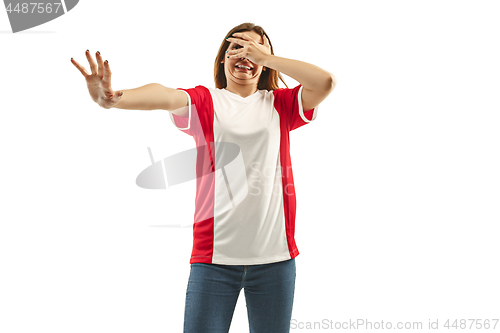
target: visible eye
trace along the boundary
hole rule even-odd
[[[233,46],[233,49],[238,49],[242,47],[241,45],[237,45]]]

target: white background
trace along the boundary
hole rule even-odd
[[[87,0],[56,20],[12,35],[6,11],[0,11],[0,140],[1,144],[0,279],[0,332],[29,332],[181,332],[192,242],[192,228],[163,227],[193,221],[195,181],[162,190],[146,190],[135,185],[136,176],[151,163],[146,147],[151,147],[156,160],[195,147],[192,138],[174,127],[166,110],[142,111],[101,108],[91,100],[82,74],[69,62],[72,56],[90,71],[84,52],[88,48],[93,56],[98,49],[111,66],[113,89],[129,89],[156,82],[175,89],[204,85],[213,87],[213,63],[220,44],[230,28],[247,21],[263,26],[272,41],[276,55],[312,63],[336,75],[338,83],[332,94],[320,105],[317,120],[290,133],[291,151],[297,196],[296,241],[301,254],[296,259],[297,277],[292,318],[298,323],[331,320],[335,322],[364,319],[374,322],[422,321],[425,329],[429,321],[438,319],[441,329],[446,319],[499,319],[499,199],[500,88],[499,3],[495,1],[185,1],[107,1]],[[230,332],[248,332],[248,325],[244,295],[241,291]],[[326,329],[292,328],[291,332],[334,331]],[[298,83],[285,75],[289,88]]]

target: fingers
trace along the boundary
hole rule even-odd
[[[90,65],[91,71],[93,75],[97,75],[97,66],[95,62],[91,56],[88,50],[85,53],[86,56]]]
[[[246,58],[247,54],[247,52],[243,49],[238,49],[236,50],[228,51],[227,56],[227,58],[232,58],[230,59],[239,58]]]
[[[111,88],[111,72],[108,61],[105,61],[103,65],[104,69],[102,83],[103,87],[105,91],[106,96],[109,97],[113,95],[113,91]]]
[[[233,33],[232,36],[240,38],[246,41],[256,42],[252,37],[247,34],[243,32],[239,32],[241,33]],[[264,34],[262,37],[264,45],[259,42],[257,43],[259,44],[263,45],[268,46],[270,45],[266,35]],[[242,43],[241,45],[243,45]]]
[[[241,33],[233,33],[232,36],[237,37],[239,37],[243,39],[243,40],[254,41],[252,37],[251,37],[247,34],[243,32],[239,32]]]
[[[234,42],[233,43],[243,46],[245,46],[248,42],[238,38],[228,37],[227,39],[230,43]]]
[[[116,103],[120,100],[122,95],[123,95],[123,92],[121,91],[117,91],[115,92],[114,93],[114,94],[111,99],[114,103]]]
[[[90,75],[88,73],[83,66],[80,65],[77,61],[72,58],[71,61],[76,68],[80,71],[85,78],[86,78]]]
[[[98,73],[97,71],[98,76],[102,77],[103,75],[104,70],[104,66],[102,56],[101,56],[99,51],[97,51],[96,54],[96,58],[98,66]]]
[[[102,76],[104,70],[102,58],[99,52],[96,53],[96,58],[98,62],[98,67],[92,58],[88,50],[85,53],[85,54],[89,62],[92,74]],[[84,76],[86,78],[91,75],[85,69],[85,68],[72,58],[71,61]]]

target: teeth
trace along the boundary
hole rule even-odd
[[[241,65],[237,65],[236,67],[240,68],[244,68],[250,70],[251,68],[247,66]]]

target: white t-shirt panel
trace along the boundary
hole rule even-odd
[[[280,89],[276,91],[260,90],[245,98],[223,89],[206,88],[202,86],[190,89],[181,89],[188,94],[191,108],[188,117],[181,117],[171,114],[171,120],[178,129],[194,137],[197,146],[215,143],[207,152],[203,151],[203,161],[198,157],[197,165],[205,164],[203,174],[207,174],[207,165],[212,164],[213,175],[208,181],[197,183],[197,191],[193,246],[191,263],[198,262],[237,265],[265,264],[293,258],[299,254],[294,241],[295,209],[295,197],[289,150],[289,132],[314,120],[318,109],[303,111],[301,100],[302,85],[291,89]],[[213,169],[224,152],[216,145],[224,142],[235,144],[240,148],[238,163],[234,162],[222,168]]]

